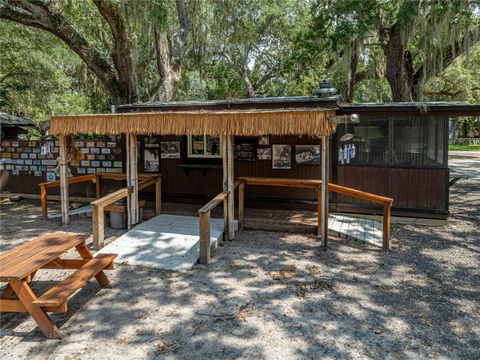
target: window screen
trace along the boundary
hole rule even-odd
[[[368,165],[376,165],[424,167],[444,167],[445,126],[446,117],[417,117],[413,116],[393,117],[374,117],[362,116],[359,124],[340,124],[337,128],[338,147],[337,154],[346,147],[355,147],[355,156],[349,159],[349,164]],[[353,138],[342,142],[341,137],[346,134],[352,134]]]

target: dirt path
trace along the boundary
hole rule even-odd
[[[247,231],[236,241],[224,244],[208,267],[198,266],[184,274],[125,267],[110,272],[114,290],[101,290],[93,281],[74,297],[68,313],[53,315],[66,336],[61,340],[45,340],[29,317],[16,314],[2,315],[0,331],[0,357],[28,359],[142,359],[168,358],[191,359],[224,359],[245,358],[249,359],[388,358],[451,358],[475,359],[480,351],[480,182],[461,180],[452,188],[450,226],[441,228],[401,226],[395,230],[393,251],[387,254],[354,242],[332,239],[328,252],[320,251],[313,236]],[[79,220],[67,227],[48,221],[39,221],[40,207],[27,202],[8,208],[2,208],[1,221],[2,251],[46,231],[89,231],[90,219]],[[40,271],[36,287],[45,287],[45,281],[60,276],[49,271]],[[119,234],[110,233],[111,239]]]

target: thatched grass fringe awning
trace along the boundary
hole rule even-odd
[[[335,115],[335,110],[314,108],[305,109],[248,110],[161,112],[100,114],[85,115],[52,116],[50,133],[56,135],[89,134],[108,134],[115,135],[119,134],[170,135],[227,135],[248,136],[271,135],[330,135],[335,132],[335,125],[328,122],[328,118]]]

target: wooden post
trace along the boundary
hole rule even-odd
[[[321,228],[322,230],[322,216],[321,218],[322,210],[322,194],[321,190],[318,190],[317,193],[317,233],[318,239],[319,241],[322,234]]]
[[[234,167],[233,150],[234,152],[233,136],[228,135],[227,138],[227,170],[228,168],[227,177],[227,186],[229,194],[228,197],[228,209],[227,213],[228,219],[228,236],[229,240],[235,240],[234,215]]]
[[[47,201],[47,191],[45,185],[40,185],[41,200],[42,214],[43,219],[46,220],[48,216]]]
[[[129,208],[129,214],[128,218],[130,226],[137,224],[139,222],[138,199],[138,182],[137,159],[137,134],[128,134],[127,137],[127,144],[128,148],[127,157],[127,186],[132,188],[133,190],[130,197]]]
[[[222,165],[223,175],[222,188],[223,192],[228,191],[228,181],[227,183],[228,175],[228,161],[227,159],[228,155],[227,140],[227,136],[221,135],[222,159]],[[229,234],[228,225],[228,197],[223,201],[224,211],[223,209],[224,231],[224,239]]]
[[[158,176],[158,180],[155,184],[155,212],[157,216],[160,215],[161,211],[161,185],[162,177],[160,176]]]
[[[326,250],[328,241],[328,181],[329,183],[328,171],[329,167],[328,166],[328,136],[322,136],[321,147],[322,152],[321,157],[321,177],[322,181],[321,186],[321,239],[322,245]]]
[[[199,214],[200,240],[200,255],[199,262],[202,264],[208,264],[210,257],[210,211]]]
[[[100,250],[104,245],[104,227],[105,223],[104,212],[104,208],[101,206],[92,205],[92,220],[93,246],[95,250]]]
[[[96,186],[95,184],[96,190],[96,197],[98,200],[101,196],[101,178],[99,174],[95,174],[95,180]]]
[[[130,162],[130,136],[127,134],[125,134],[126,156],[126,184],[128,188],[129,184],[129,177],[131,165]],[[132,221],[131,204],[131,193],[129,193],[127,197],[127,229],[130,230]]]
[[[390,250],[390,219],[391,205],[387,204],[384,204],[383,225],[383,250],[386,251]]]
[[[239,202],[238,206],[238,210],[239,226],[241,231],[245,230],[244,229],[244,205],[245,199],[244,201],[245,195],[245,181],[240,181],[238,189],[238,202]]]
[[[69,223],[69,208],[68,189],[67,166],[67,152],[66,135],[60,135],[60,157],[59,161],[60,179],[60,189],[61,203],[62,222],[65,226]]]

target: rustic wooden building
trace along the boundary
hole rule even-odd
[[[449,191],[448,147],[448,120],[454,117],[480,115],[480,105],[452,102],[362,104],[343,104],[335,97],[322,98],[310,96],[247,99],[230,101],[197,101],[120,105],[115,110],[120,113],[232,110],[291,109],[318,108],[334,110],[338,116],[359,115],[360,123],[338,123],[336,132],[330,137],[330,182],[393,198],[393,215],[446,219],[448,215]],[[167,135],[149,136],[138,136],[139,148],[138,173],[164,173],[162,191],[164,200],[201,204],[217,194],[222,185],[222,163],[220,137],[200,135],[179,136]],[[267,136],[236,136],[234,140],[236,153],[235,170],[236,177],[253,176],[287,178],[320,179],[321,175],[318,164],[320,139],[306,135]],[[248,187],[246,195],[247,206],[256,207],[316,210],[317,197],[313,190],[298,188]],[[90,165],[100,163],[99,167],[71,166],[74,176],[93,172],[126,172],[126,153],[123,135],[115,139],[99,139],[90,141],[99,154],[91,154]],[[4,168],[2,190],[27,193],[39,193],[37,183],[46,181],[45,174],[37,177],[32,176],[5,174]],[[382,210],[371,204],[332,193],[329,204],[333,210],[352,212],[378,213]],[[96,188],[80,183],[71,190],[74,196],[92,196]],[[111,180],[103,184],[108,192],[123,185]],[[345,146],[355,149],[354,156],[344,159]],[[116,149],[105,155],[103,148],[116,141]],[[78,147],[87,149],[87,139],[78,139]],[[103,167],[105,160],[111,168]]]
[[[431,218],[446,218],[448,214],[449,192],[448,147],[448,119],[452,117],[476,115],[480,114],[480,105],[452,102],[360,104],[342,104],[336,97],[322,98],[312,97],[285,97],[223,101],[177,102],[122,105],[117,108],[118,113],[139,112],[161,112],[238,109],[321,108],[335,109],[338,116],[358,114],[361,121],[357,124],[339,122],[337,131],[330,139],[330,182],[393,198],[392,214],[397,215]],[[207,147],[216,140],[209,137],[181,136],[160,136],[155,139],[145,136],[140,138],[140,151],[139,172],[151,171],[167,174],[163,179],[164,197],[168,200],[201,203],[215,195],[222,182],[222,167],[220,154]],[[237,177],[250,176],[320,179],[320,167],[311,165],[316,161],[297,161],[296,154],[307,145],[319,146],[319,138],[305,136],[269,136],[267,140],[256,137],[235,137],[235,143],[239,156],[235,162],[235,173]],[[316,193],[307,189],[260,187],[247,188],[246,200],[247,206],[256,207],[302,209],[315,209]],[[330,207],[339,211],[370,213],[381,213],[381,209],[362,201],[333,194],[330,200]],[[284,144],[290,153],[290,165],[276,169],[268,154],[262,158],[263,150]],[[154,143],[160,144],[158,165],[151,169],[148,161],[149,151]],[[347,162],[339,159],[340,149],[344,150],[345,145],[355,148],[355,156]],[[179,144],[179,155],[162,154],[162,149],[174,142]],[[345,142],[341,140],[346,133],[354,136]],[[198,149],[194,146],[200,142],[205,144]]]

